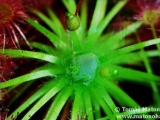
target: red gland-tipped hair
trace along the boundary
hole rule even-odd
[[[19,39],[22,38],[24,39],[26,43],[30,46],[30,45],[25,36],[20,26],[20,25],[25,24],[24,18],[28,18],[27,14],[26,13],[25,9],[21,1],[19,0],[0,0],[0,40],[1,46],[3,42],[3,48],[5,48],[6,40],[9,39],[9,42],[12,41],[14,45],[18,48],[20,48],[19,43]],[[19,36],[21,37],[18,37]]]

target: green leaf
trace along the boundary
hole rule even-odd
[[[104,17],[106,10],[106,8],[108,0],[97,0],[96,4],[92,18],[91,24],[89,29],[88,32],[89,36],[91,34],[95,34],[93,33],[97,32],[97,26],[100,24]]]
[[[33,45],[31,46],[42,51],[44,51],[44,52],[52,55],[56,55],[57,57],[58,53],[56,50],[56,48],[52,48],[52,47],[38,42],[32,42],[29,44]]]
[[[82,98],[82,93],[83,89],[82,86],[76,86],[75,96],[72,108],[71,117],[72,120],[76,120],[79,114],[80,106],[80,104],[82,101],[81,102]]]
[[[5,49],[4,54],[11,56],[9,57],[20,58],[26,58],[24,57],[28,58],[37,59],[45,61],[56,64],[61,64],[61,61],[58,57],[51,55],[39,52],[35,52],[22,50],[17,50],[9,49]],[[3,50],[0,50],[0,53],[3,53]]]
[[[94,120],[93,112],[92,103],[89,90],[88,91],[88,87],[85,87],[84,91],[83,92],[83,97],[86,109],[86,112],[84,116],[81,117],[88,116],[87,118],[89,118],[86,120]]]
[[[109,60],[107,60],[108,65],[109,64],[127,64],[138,65],[142,65],[142,63],[140,63],[142,60],[141,52],[139,51],[136,52],[128,53],[117,57]],[[148,51],[145,51],[148,58],[149,57],[157,57],[158,55],[158,51],[156,50],[152,50]]]
[[[105,86],[108,92],[109,93],[121,104],[122,102],[123,106],[136,107],[138,107],[139,106],[137,102],[136,104],[136,101],[135,101],[126,93],[116,85],[112,81],[108,79],[104,79],[98,78],[99,82],[103,83]]]
[[[19,92],[17,92],[15,96],[13,96],[11,100],[6,104],[9,106],[11,106],[23,93],[24,95],[24,91],[25,91],[32,85],[34,81],[30,82],[29,82],[24,85]]]
[[[114,65],[112,65],[108,67],[111,68],[113,72],[113,76],[119,78],[121,78],[121,80],[124,79],[130,81],[136,82],[140,82],[147,83],[145,84],[152,82],[150,81],[155,81],[159,82],[160,81],[160,77],[155,75],[140,71],[131,69],[132,68],[126,68]]]
[[[20,106],[9,116],[7,120],[9,120],[13,117],[16,117],[17,115],[18,112],[19,114],[23,112],[25,110],[37,100],[42,96],[49,90],[54,86],[56,85],[58,81],[53,79],[50,80],[52,81],[50,81],[44,85],[28,99]]]
[[[94,113],[95,118],[100,118],[101,116],[101,111],[100,104],[95,100],[96,99],[92,97],[92,94],[91,97],[94,111]]]
[[[48,91],[40,100],[39,99],[37,103],[36,101],[36,104],[29,110],[27,114],[25,114],[25,116],[21,119],[24,120],[29,120],[31,116],[32,117],[46,102],[48,102],[54,95],[55,97],[55,94],[59,92],[60,90],[61,92],[61,89],[68,83],[62,79],[59,80],[57,85],[53,86],[53,88]]]
[[[58,94],[53,101],[51,105],[49,110],[47,112],[47,116],[46,114],[45,120],[56,120],[64,106],[68,99],[71,95],[73,91],[73,90],[72,86],[67,86],[61,90],[59,94],[58,92]]]
[[[60,36],[58,31],[57,30],[58,27],[56,23],[55,25],[54,22],[45,15],[42,13],[38,11],[34,10],[35,15],[36,15],[46,23],[52,30],[53,31],[59,36]]]
[[[108,52],[105,53],[105,56],[102,56],[100,59],[101,62],[105,61],[105,62],[112,60],[112,59],[117,57],[118,55],[118,57],[127,53],[129,53],[136,50],[141,49],[143,47],[145,47],[153,45],[160,43],[160,39],[158,38],[159,39],[154,39],[139,43],[125,47],[117,50],[115,50]]]
[[[69,34],[70,32],[70,36],[72,41],[73,51],[77,51],[81,49],[81,45],[77,35],[75,31],[70,31]]]
[[[80,8],[81,12],[80,19],[81,24],[80,22],[80,28],[76,31],[78,35],[80,40],[83,41],[85,39],[87,32],[86,33],[87,29],[87,27],[88,23],[87,25],[88,14],[87,16],[88,10],[88,6],[87,8],[88,4],[88,1],[85,0],[85,2],[84,0],[81,6],[81,10]]]
[[[129,0],[123,0],[122,2],[122,0],[118,2],[110,11],[106,16],[101,22],[98,26],[98,27],[97,29],[93,28],[93,30],[90,29],[90,31],[93,31],[95,32],[91,32],[87,37],[86,39],[87,43],[86,41],[86,46],[91,46],[91,47],[95,45],[99,37],[102,33],[105,28],[106,28],[109,23],[113,18],[120,10],[128,1]],[[105,0],[98,0],[97,4],[98,3],[107,1]],[[97,20],[98,18],[100,16],[97,16]],[[99,7],[100,9],[100,6]],[[96,19],[95,20],[96,22]]]
[[[97,30],[100,35],[106,27],[107,27],[109,23],[113,18],[124,6],[128,1],[129,0],[119,0],[119,1],[109,12],[100,24],[98,30]]]
[[[55,47],[58,47],[60,51],[61,50],[67,49],[67,47],[65,43],[52,32],[47,29],[43,26],[41,25],[36,21],[29,19],[30,20],[26,20],[29,24],[33,26],[34,28],[40,32],[45,36],[51,41],[54,46],[55,44]]]
[[[67,9],[70,13],[74,14],[74,13],[76,10],[76,4],[75,0],[62,0],[63,3]]]
[[[1,83],[0,85],[0,89],[8,87],[19,84],[29,81],[40,78],[50,76],[57,76],[57,74],[59,74],[63,73],[63,70],[59,68],[50,68],[52,69],[42,70],[38,71],[29,73],[25,75],[19,76],[21,77],[14,78],[5,82]]]
[[[103,88],[103,87],[98,90],[100,95],[101,95],[101,96],[105,101],[115,116],[116,118],[116,114],[120,112],[115,111],[116,107],[116,106],[112,99],[106,90],[106,89]],[[122,119],[121,118],[121,120],[122,120]]]
[[[91,95],[90,93],[92,100],[93,101],[94,101],[98,103],[99,103],[100,107],[103,109],[104,113],[110,117],[114,116],[113,115],[113,114],[111,110],[104,100],[102,96],[101,97],[101,93],[100,95],[98,91],[100,86],[99,83],[96,83],[96,86],[94,88],[90,88]]]
[[[140,21],[136,21],[138,22],[133,23],[122,30],[112,35],[111,36],[111,37],[106,36],[106,38],[105,42],[99,43],[100,44],[98,48],[98,49],[102,50],[102,53],[105,49],[105,51],[109,51],[113,49],[114,48],[114,44],[118,44],[116,43],[120,41],[121,42],[120,40],[124,40],[124,38],[128,35],[132,33],[139,28],[142,24],[142,22]]]
[[[66,31],[63,26],[63,25],[59,19],[57,15],[56,17],[56,15],[53,11],[52,9],[48,8],[47,7],[47,11],[49,15],[51,20],[52,20],[53,23],[52,24],[57,27],[56,28],[57,33],[61,39],[62,40],[66,43],[69,42],[67,40],[68,38],[66,32]]]

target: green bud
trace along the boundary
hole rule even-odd
[[[104,66],[106,67],[102,67],[99,71],[99,76],[104,79],[106,79],[112,77],[118,76],[118,70],[114,69],[110,68],[112,67]]]
[[[78,17],[70,13],[67,13],[66,16],[67,16],[66,25],[67,29],[71,31],[73,31],[77,30],[80,26],[80,21]]]

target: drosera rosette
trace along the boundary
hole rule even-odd
[[[155,27],[158,26],[160,21],[160,11],[159,13],[160,7],[160,1],[158,0],[136,0],[136,3],[139,8],[135,10],[136,15],[135,13],[134,18],[136,20],[141,20],[143,24],[149,26],[150,31],[151,30],[153,37],[154,38],[158,38],[158,36],[156,32],[156,29],[160,29]],[[160,55],[160,44],[158,44],[156,45],[159,52],[159,57]]]
[[[28,43],[26,36],[25,38],[24,30],[22,30],[21,25],[25,25],[26,24],[24,20],[25,18],[29,18],[25,9],[24,5],[21,0],[0,0],[0,9],[1,13],[0,14],[0,30],[1,42],[4,49],[5,47],[7,39],[8,40],[14,44],[14,46],[20,49],[19,41],[20,39],[24,39],[26,43],[30,46],[29,41]],[[17,37],[20,36],[22,37]]]
[[[138,9],[134,10],[136,12],[136,16],[135,14],[134,19],[138,20],[142,20],[144,24],[149,25],[154,25],[158,24],[160,15],[159,8],[160,10],[160,1],[156,0],[152,1],[153,0],[140,0],[142,1],[136,0],[136,4],[138,7]]]
[[[135,44],[127,46],[118,43],[123,42],[125,37],[133,33],[141,26],[142,22],[140,21],[135,22],[127,26],[123,29],[117,32],[113,36],[107,35],[110,33],[105,33],[105,29],[113,18],[124,6],[129,1],[125,0],[121,0],[115,4],[111,10],[106,13],[106,8],[108,4],[107,0],[97,0],[93,14],[90,26],[87,25],[88,16],[87,12],[89,8],[87,4],[89,4],[87,0],[84,0],[81,6],[79,17],[80,23],[80,27],[74,31],[65,30],[60,22],[60,21],[53,11],[49,7],[48,10],[49,17],[37,11],[36,15],[40,17],[48,26],[52,30],[49,30],[34,20],[25,20],[41,33],[48,38],[48,40],[56,47],[54,48],[38,42],[31,42],[31,45],[35,48],[41,50],[39,51],[13,50],[6,49],[4,53],[12,57],[19,58],[23,57],[28,58],[35,59],[46,62],[46,64],[41,66],[29,73],[7,81],[0,84],[0,89],[19,85],[22,83],[26,84],[34,82],[32,81],[46,77],[50,79],[25,101],[12,113],[9,115],[8,119],[23,113],[22,118],[16,118],[23,120],[32,119],[33,115],[37,113],[44,105],[50,101],[51,103],[47,111],[43,111],[45,120],[56,120],[60,118],[62,109],[64,108],[69,100],[72,107],[67,111],[71,114],[65,118],[75,120],[86,117],[84,119],[92,120],[117,119],[116,115],[146,114],[147,111],[124,112],[115,111],[116,106],[115,101],[121,106],[126,106],[131,108],[140,107],[140,105],[125,92],[116,85],[114,81],[126,81],[142,83],[148,86],[152,80],[157,84],[160,80],[159,76],[135,69],[125,67],[125,65],[132,60],[134,60],[132,65],[136,66],[138,62],[142,61],[140,49],[146,47],[160,43],[160,39],[158,38]],[[76,9],[76,2],[73,0],[61,0],[69,12],[73,14]],[[147,57],[158,56],[157,50],[155,55],[152,51],[147,51]]]

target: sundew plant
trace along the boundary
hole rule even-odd
[[[33,70],[22,75],[16,75],[11,79],[4,81],[1,80],[0,86],[1,92],[5,89],[9,96],[11,92],[16,90],[18,91],[7,100],[9,105],[5,103],[4,107],[10,111],[4,110],[2,111],[8,113],[4,116],[1,111],[0,116],[5,120],[30,120],[98,120],[123,120],[123,115],[154,115],[158,113],[154,112],[151,113],[147,110],[143,110],[144,107],[151,108],[156,108],[160,107],[159,85],[160,75],[153,73],[152,62],[159,61],[160,50],[158,34],[155,23],[159,20],[158,2],[155,0],[143,5],[147,7],[140,6],[141,10],[137,16],[132,16],[133,20],[126,24],[119,30],[114,31],[109,29],[110,24],[114,21],[116,17],[125,7],[132,0],[118,0],[113,4],[108,0],[94,0],[94,2],[90,0],[81,0],[77,1],[73,0],[61,0],[62,6],[60,7],[65,7],[66,13],[64,16],[65,22],[64,25],[51,7],[46,7],[46,11],[45,14],[39,10],[32,11],[35,16],[35,19],[24,18],[26,23],[30,24],[37,31],[47,38],[48,44],[42,40],[28,41],[17,27],[18,31],[32,49],[25,50],[21,49],[1,49],[0,52],[12,59],[19,59],[23,58],[22,61],[28,60],[32,62],[36,60],[42,64],[36,66]],[[120,83],[123,83],[127,82],[144,86],[151,90],[152,102],[146,106],[143,106],[128,94],[120,85]],[[139,32],[146,24],[148,30],[152,37],[142,41],[141,35]],[[12,35],[12,40],[21,47],[21,45],[18,41],[19,37],[15,37],[16,34],[11,29]],[[124,20],[122,18],[118,23],[117,27],[119,27]],[[28,93],[27,97],[23,101],[21,96]],[[134,110],[125,110],[121,107],[132,108]],[[1,1],[5,3],[5,0],[0,0],[0,9],[2,8]],[[35,82],[42,81],[40,85]],[[0,99],[5,99],[1,94]],[[90,7],[92,3],[96,4]],[[142,100],[146,101],[147,97]],[[18,106],[14,105],[18,102]],[[139,0],[144,2],[146,0]],[[15,41],[13,37],[17,38]],[[31,66],[29,64],[25,66]],[[12,105],[12,111],[10,109]]]

